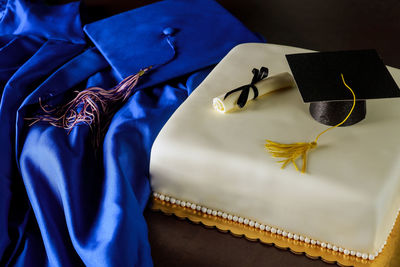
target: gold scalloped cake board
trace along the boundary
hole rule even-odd
[[[340,266],[380,267],[384,266],[395,267],[400,267],[400,221],[399,217],[387,241],[387,244],[384,249],[373,261],[360,259],[354,256],[348,255],[318,246],[295,240],[251,227],[216,216],[205,214],[200,211],[193,210],[190,208],[183,207],[153,198],[151,209],[156,211],[160,211],[169,215],[173,214],[180,218],[185,218],[195,223],[200,223],[208,227],[214,227],[223,232],[229,232],[235,236],[242,236],[251,241],[259,241],[276,247],[282,249],[287,249],[296,254],[304,254],[308,257],[314,259],[321,259],[325,262],[339,265]]]

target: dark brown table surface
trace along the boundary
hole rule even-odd
[[[268,42],[278,44],[288,45],[322,51],[373,48],[377,50],[387,65],[400,68],[400,0],[304,0],[300,1],[292,0],[248,0],[244,1],[226,0],[219,0],[219,2],[251,29],[264,35]],[[238,238],[214,229],[207,229],[203,226],[180,220],[173,216],[167,216],[157,212],[153,212],[148,209],[145,214],[149,229],[149,237],[155,266],[288,266],[332,266],[319,260],[314,260],[256,242],[251,242],[243,238]],[[152,2],[148,0],[137,1],[129,0],[85,0],[89,13],[88,20],[93,20],[128,10]]]

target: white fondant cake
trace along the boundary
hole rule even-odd
[[[373,259],[382,248],[394,224],[400,205],[400,99],[378,100],[367,100],[367,118],[354,126],[337,128],[327,133],[320,138],[318,147],[309,154],[306,174],[298,173],[291,165],[282,170],[280,165],[264,148],[265,139],[286,143],[312,141],[318,133],[327,128],[313,119],[308,110],[308,105],[304,104],[297,88],[292,88],[251,101],[245,110],[224,114],[215,111],[212,106],[212,98],[251,81],[253,68],[268,67],[271,75],[290,71],[284,54],[310,52],[304,49],[268,44],[244,44],[236,47],[222,60],[202,83],[176,111],[159,134],[152,148],[150,170],[152,187],[157,196],[172,198],[188,202],[195,208],[221,215],[225,212],[226,217],[246,219],[254,225],[294,236],[342,252],[356,254],[360,257]],[[396,82],[400,85],[400,70],[388,67]]]

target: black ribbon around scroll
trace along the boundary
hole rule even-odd
[[[254,85],[258,82],[264,79],[268,76],[268,68],[264,67],[261,67],[260,70],[259,70],[255,68],[252,70],[253,76],[251,83],[232,90],[226,93],[224,97],[225,100],[230,94],[231,94],[238,91],[242,91],[237,101],[237,105],[241,108],[243,108],[247,102],[248,96],[250,91],[250,87],[253,91],[254,95],[253,99],[257,98],[259,94],[257,87]]]

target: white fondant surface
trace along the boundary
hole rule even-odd
[[[221,114],[213,109],[211,102],[214,97],[251,81],[253,68],[268,67],[271,75],[283,72],[291,72],[285,58],[285,54],[306,52],[311,50],[268,44],[244,44],[236,47],[222,60],[201,84],[176,111],[161,131],[152,148],[150,167],[152,190],[215,209],[221,210],[338,246],[367,253],[373,253],[379,250],[390,232],[400,203],[400,99],[367,100],[367,118],[354,126],[337,128],[324,134],[319,140],[318,147],[309,153],[306,175],[299,173],[291,166],[281,169],[281,165],[264,148],[265,139],[286,143],[311,141],[327,127],[313,120],[296,87],[285,90],[251,101],[243,111]],[[400,85],[400,70],[388,67],[396,82]]]

